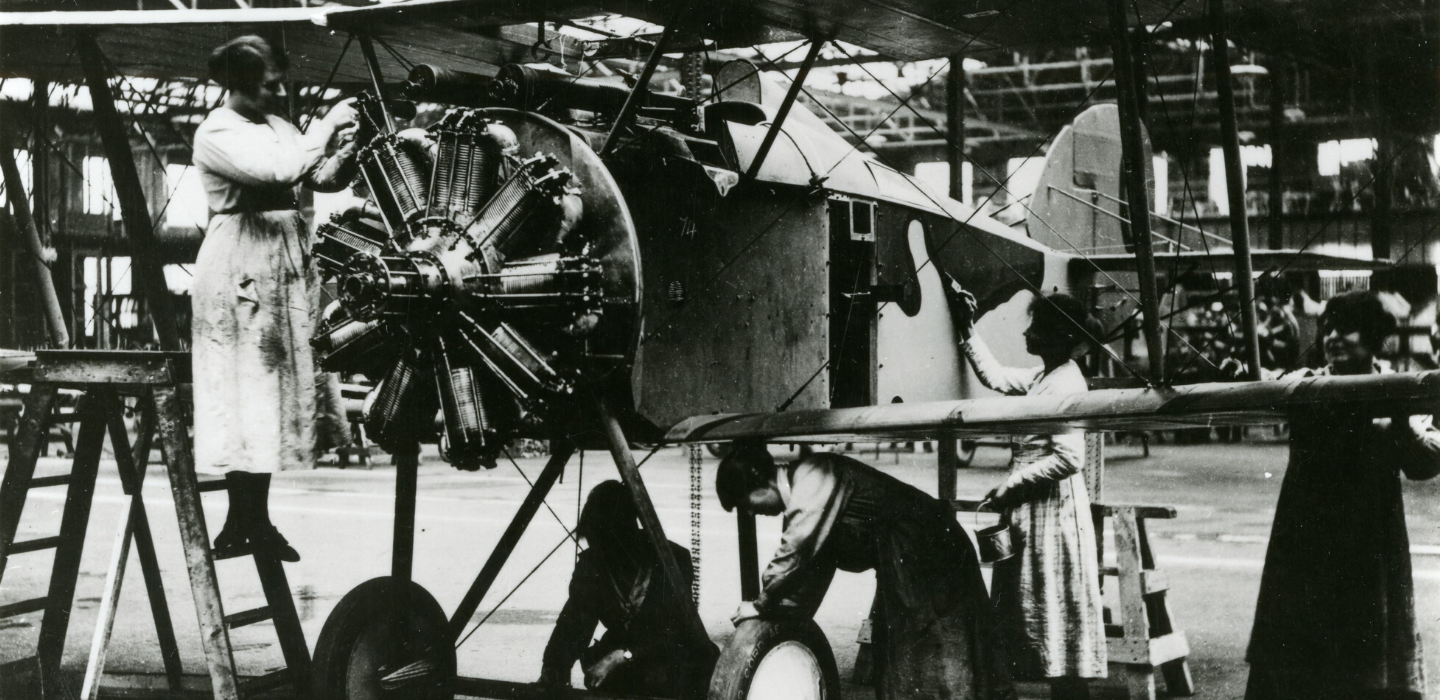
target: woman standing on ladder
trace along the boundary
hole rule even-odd
[[[195,133],[193,160],[205,187],[211,217],[195,268],[192,333],[195,419],[195,453],[197,470],[225,474],[231,501],[225,525],[214,542],[218,553],[270,548],[288,562],[300,558],[269,521],[267,501],[271,471],[313,467],[316,378],[310,345],[314,284],[307,225],[299,212],[295,188],[301,184],[319,191],[338,191],[353,178],[355,110],[344,101],[304,134],[277,113],[283,90],[285,62],[258,36],[242,36],[214,49],[208,64],[210,77],[228,91],[225,104],[211,112]]]
[[[1094,525],[1083,475],[1084,435],[1080,431],[1061,434],[1014,436],[1009,478],[986,496],[1021,535],[1018,555],[995,564],[992,592],[1000,635],[1016,680],[1049,680],[1052,698],[1089,698],[1088,680],[1108,675]],[[1008,395],[1050,395],[1086,392],[1089,386],[1074,358],[1098,332],[1098,324],[1079,301],[1064,294],[1036,297],[1030,305],[1031,323],[1025,333],[1026,351],[1041,358],[1042,366],[1021,369],[1002,366],[981,339],[973,335],[977,301],[951,278],[945,284],[955,315],[955,329],[962,347],[982,385]]]

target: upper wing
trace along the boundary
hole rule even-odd
[[[848,436],[920,439],[947,436],[1054,433],[1076,428],[1099,430],[1171,429],[1226,424],[1272,423],[1299,409],[1342,402],[1374,415],[1410,415],[1440,413],[1440,370],[1420,373],[1296,378],[1272,381],[1200,384],[1166,389],[1109,389],[1069,395],[984,398],[965,400],[767,414],[695,416],[680,422],[667,433],[667,442],[706,442],[742,439],[842,441]]]
[[[947,56],[963,50],[1049,42],[1085,43],[1086,39],[1108,40],[1107,5],[1100,0],[963,0],[707,0],[701,3],[694,0],[556,0],[533,4],[504,0],[414,0],[402,3],[331,12],[334,26],[377,26],[410,17],[464,17],[496,23],[534,22],[544,13],[553,18],[577,18],[612,12],[664,25],[677,20],[682,44],[707,39],[722,48],[746,47],[759,43],[800,38],[839,39],[903,61]],[[1200,15],[1200,4],[1140,0],[1134,6],[1146,25]]]
[[[0,75],[45,80],[79,82],[84,78],[68,32],[93,31],[117,74],[165,79],[185,78],[205,80],[208,55],[217,45],[245,33],[258,33],[285,48],[290,64],[289,77],[296,82],[319,85],[332,78],[335,84],[368,84],[371,78],[358,46],[347,47],[348,33],[326,26],[333,8],[261,8],[245,10],[169,10],[129,11],[19,12],[0,13]],[[575,41],[551,34],[554,51],[532,52],[536,30],[493,23],[481,25],[416,21],[380,28],[376,35],[409,63],[431,63],[457,70],[492,76],[504,63],[544,61],[575,66],[580,48]],[[382,73],[388,80],[403,79],[409,68],[385,50],[377,50]]]

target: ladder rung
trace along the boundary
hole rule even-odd
[[[223,478],[216,478],[198,482],[198,491],[203,493],[227,490],[227,481]]]
[[[32,478],[29,483],[28,488],[32,489],[60,485],[66,485],[70,483],[72,477],[69,473],[65,474],[42,477]]]
[[[52,536],[43,538],[13,543],[9,549],[8,554],[17,554],[38,551],[58,547],[61,541],[61,536]]]
[[[240,682],[239,689],[243,696],[255,693],[261,693],[292,682],[288,667],[262,675],[245,679]]]
[[[0,607],[0,619],[12,617],[44,609],[48,603],[48,597],[41,597],[5,605]]]
[[[225,625],[229,628],[236,628],[272,619],[273,615],[268,605],[225,616],[224,621]]]

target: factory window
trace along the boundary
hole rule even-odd
[[[949,185],[950,167],[948,162],[931,162],[918,164],[914,176],[938,192],[949,193]],[[962,165],[961,181],[962,185],[962,196],[958,200],[967,205],[971,205],[973,201],[973,165],[966,160]]]
[[[1152,156],[1154,183],[1153,212],[1164,217],[1169,214],[1169,197],[1168,158],[1163,152]]]
[[[1322,142],[1317,146],[1317,160],[1318,168],[1320,176],[1337,176],[1344,165],[1372,159],[1378,144],[1375,139],[1365,138]]]
[[[204,188],[199,174],[195,167],[177,164],[168,164],[165,168],[168,202],[165,206],[164,214],[167,225],[173,227],[194,227],[203,230],[207,224],[209,215]]]
[[[1229,205],[1224,157],[1222,147],[1211,148],[1209,162],[1208,197],[1220,215],[1225,216],[1229,214]],[[1269,168],[1271,164],[1271,152],[1268,144],[1258,146],[1242,146],[1240,151],[1242,167],[1242,183],[1248,183],[1248,168],[1253,167]]]
[[[122,218],[118,203],[118,195],[115,190],[107,158],[91,156],[83,158],[82,167],[82,188],[83,210],[86,214],[104,215],[109,214],[116,222]]]
[[[1007,204],[1017,201],[1027,201],[1038,185],[1045,168],[1045,159],[1040,157],[1028,157],[1026,158],[1012,158],[1007,161],[1007,177],[1003,186],[1009,193]]]

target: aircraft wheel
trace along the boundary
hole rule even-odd
[[[317,640],[312,667],[312,687],[316,700],[377,700],[388,698],[427,700],[453,697],[451,682],[456,673],[456,654],[448,629],[448,619],[436,600],[420,585],[410,581],[409,602],[402,628],[397,630],[394,624],[395,584],[389,577],[379,577],[363,583],[345,595],[327,619]]]
[[[708,700],[837,700],[841,697],[839,673],[831,648],[822,630],[810,619],[772,620],[751,619],[742,623],[718,660],[710,685]]]

